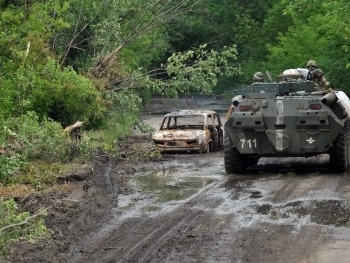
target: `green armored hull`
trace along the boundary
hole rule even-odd
[[[326,153],[330,154],[332,168],[338,171],[344,171],[348,169],[350,161],[349,146],[349,125],[346,104],[344,107],[344,99],[340,100],[338,92],[314,91],[312,81],[296,82],[272,83],[266,83],[255,85],[243,86],[239,95],[233,99],[234,110],[225,125],[225,168],[227,173],[241,173],[248,167],[257,164],[260,157],[288,157],[297,156],[308,157]]]

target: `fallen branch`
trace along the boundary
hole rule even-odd
[[[82,126],[83,124],[83,122],[77,121],[77,122],[71,125],[66,127],[64,130],[66,132],[70,133],[74,130]]]
[[[8,230],[8,229],[17,227],[22,226],[29,223],[32,220],[38,217],[39,216],[44,215],[42,214],[46,213],[47,209],[44,209],[37,213],[32,215],[32,216],[27,217],[26,219],[21,222],[8,225],[1,228],[0,229],[0,233],[6,231],[4,230]]]
[[[79,128],[84,124],[82,123],[84,122],[78,121],[77,122],[67,127],[63,130],[68,133],[73,141],[77,141],[81,139],[82,137],[78,129]]]

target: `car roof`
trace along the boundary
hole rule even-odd
[[[176,116],[184,116],[199,115],[204,116],[204,117],[212,114],[216,114],[216,112],[211,110],[179,110],[168,113],[163,117]]]

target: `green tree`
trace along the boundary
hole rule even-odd
[[[347,85],[349,72],[348,71],[349,52],[348,47],[349,40],[348,36],[349,28],[349,21],[348,14],[350,10],[345,1],[328,1],[326,2],[297,0],[292,2],[285,0],[279,4],[279,10],[283,10],[283,14],[287,17],[286,21],[291,21],[286,32],[279,32],[278,41],[269,45],[270,52],[268,67],[272,68],[275,73],[280,72],[287,68],[298,67],[304,67],[308,59],[315,59],[320,67],[324,70],[327,78],[331,83],[331,87],[349,92]],[[272,16],[269,21],[273,21]]]
[[[78,120],[83,121],[88,125],[93,125],[101,119],[105,110],[102,98],[101,93],[97,91],[91,81],[85,77],[76,73],[71,67],[66,67],[62,70],[56,61],[50,59],[40,72],[36,72],[30,79],[32,88],[28,98],[30,102],[24,111],[35,111],[41,116],[47,116],[59,122],[64,126],[70,125]]]
[[[319,33],[306,24],[301,24],[297,26],[290,27],[288,31],[285,35],[281,35],[278,39],[279,40],[278,44],[274,45],[268,45],[269,49],[271,53],[268,57],[269,62],[268,67],[272,72],[275,75],[281,74],[285,69],[292,68],[302,68],[306,67],[306,62],[310,59],[314,59],[319,62],[321,61],[321,55],[327,52],[326,39],[321,37]]]
[[[151,94],[155,93],[167,97],[176,97],[180,94],[193,92],[195,91],[207,94],[211,94],[218,81],[221,76],[232,76],[240,73],[240,68],[236,65],[237,53],[236,46],[226,47],[220,50],[210,49],[205,45],[201,45],[199,48],[190,50],[186,52],[178,52],[169,57],[166,63],[161,65],[161,67],[155,71],[150,71],[146,72],[141,68],[133,72],[130,77],[125,79],[117,86],[113,90],[117,95],[113,96],[115,98],[125,98],[127,93],[132,94],[133,99],[128,100],[128,104],[120,102],[115,104],[122,104],[124,108],[138,108],[131,101],[139,102],[143,98],[139,96],[144,92]],[[162,77],[158,78],[156,76],[160,70]],[[118,95],[122,91],[123,96]]]
[[[231,89],[240,84],[251,80],[252,73],[262,67],[266,61],[266,56],[268,52],[266,45],[269,41],[269,37],[263,27],[263,23],[268,12],[277,1],[249,1],[239,0],[231,1],[227,0],[219,1],[215,1],[203,0],[198,3],[192,12],[178,18],[177,23],[170,25],[172,30],[169,33],[171,43],[174,51],[181,51],[186,50],[200,44],[206,43],[210,47],[219,49],[223,46],[230,46],[234,44],[237,46],[237,64],[241,65],[242,74],[231,77],[221,77],[215,89],[216,92],[221,92],[225,89]]]
[[[55,61],[56,57],[50,48],[50,43],[54,34],[69,26],[62,20],[62,16],[67,10],[68,6],[66,2],[58,1],[38,2],[29,5],[25,4],[16,6],[10,5],[1,13],[0,28],[2,35],[0,39],[0,48],[2,52],[1,61],[2,66],[0,79],[1,83],[0,90],[0,112],[4,119],[16,115],[20,115],[32,110],[43,116],[51,117],[63,125],[67,125],[78,120],[85,121],[93,121],[100,118],[104,109],[100,93],[97,92],[92,84],[87,78],[77,74],[70,68],[60,68]]]

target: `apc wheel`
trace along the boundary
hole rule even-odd
[[[345,124],[343,129],[336,139],[332,148],[331,147],[330,156],[330,167],[332,171],[339,172],[343,172],[348,170],[349,169],[350,159],[350,121],[347,121]]]
[[[236,148],[227,134],[225,134],[224,143],[224,159],[225,169],[226,173],[230,174],[237,173],[241,173],[245,171],[246,170],[246,166],[244,161],[242,157],[239,153]]]

